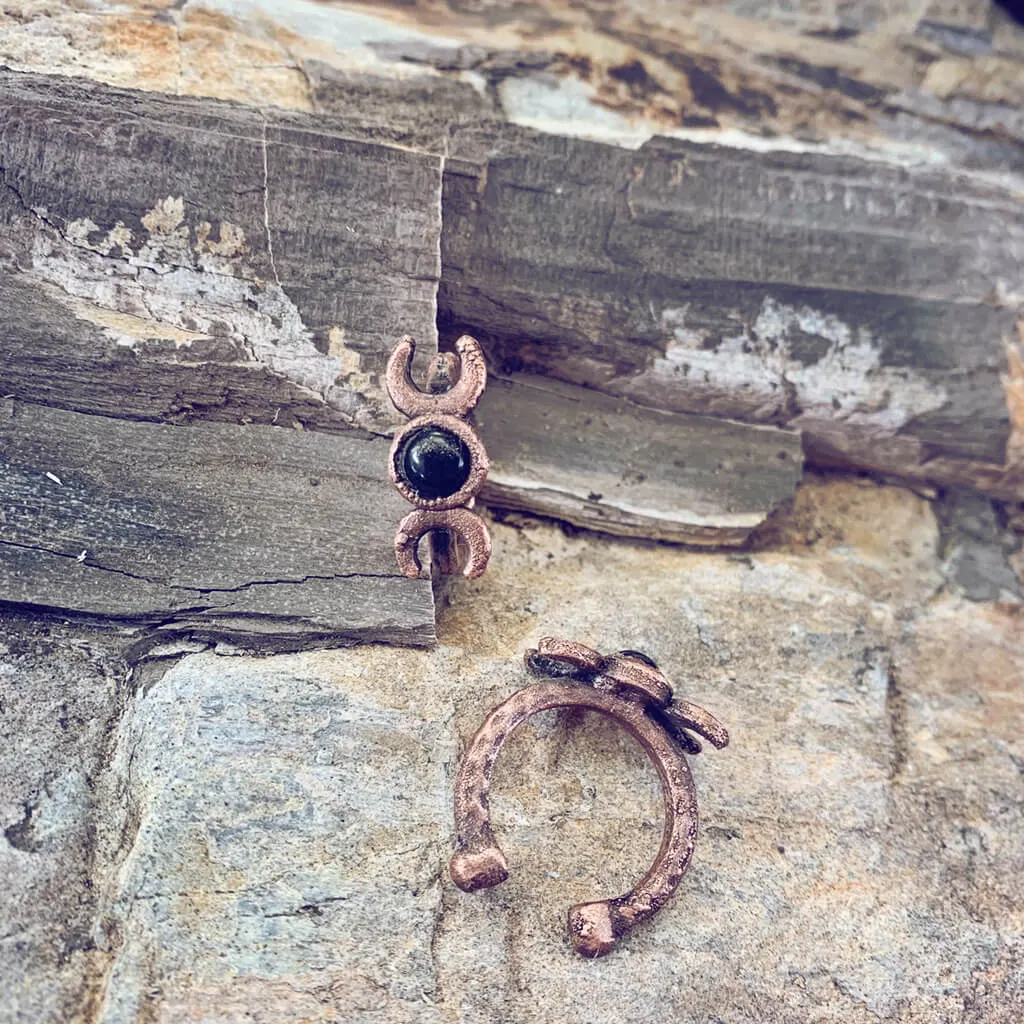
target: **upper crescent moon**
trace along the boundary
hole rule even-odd
[[[471,336],[463,335],[455,343],[460,369],[458,378],[450,390],[437,394],[426,394],[416,386],[411,377],[411,365],[416,343],[410,336],[402,338],[391,353],[387,365],[385,383],[391,401],[399,411],[410,417],[417,417],[435,413],[464,417],[475,407],[486,386],[487,373],[485,360],[479,344]]]

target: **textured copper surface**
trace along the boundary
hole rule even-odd
[[[456,851],[450,862],[450,875],[458,887],[468,892],[501,884],[508,876],[507,862],[492,833],[487,795],[497,756],[510,733],[532,715],[553,708],[574,707],[592,709],[615,719],[639,741],[656,767],[664,793],[665,825],[661,847],[648,873],[628,892],[615,898],[574,905],[568,912],[568,931],[575,950],[586,957],[607,955],[621,936],[654,914],[667,902],[685,874],[694,849],[697,829],[696,793],[684,752],[696,753],[701,746],[686,730],[694,730],[720,749],[728,743],[728,733],[713,715],[687,702],[672,703],[671,687],[658,669],[630,651],[603,657],[595,651],[575,642],[546,638],[524,656],[529,671],[552,680],[528,685],[496,708],[486,718],[467,749],[455,783]]]
[[[487,374],[485,360],[478,344],[471,336],[463,335],[455,344],[458,360],[458,374],[448,389],[437,393],[420,391],[412,380],[411,367],[416,342],[408,336],[402,338],[390,355],[386,370],[386,387],[392,402],[399,411],[410,417],[419,417],[437,414],[464,417],[475,407],[486,385]],[[429,376],[432,382],[451,381],[455,364],[452,354],[442,353],[433,362]]]
[[[427,391],[421,391],[412,380],[411,367],[416,344],[410,336],[401,339],[389,357],[385,378],[388,394],[397,409],[413,419],[396,434],[389,455],[389,472],[398,492],[418,509],[401,520],[395,540],[396,559],[401,573],[414,579],[425,576],[417,551],[420,538],[431,531],[446,531],[435,538],[432,570],[442,576],[458,571],[460,549],[467,551],[463,573],[471,578],[483,574],[491,553],[490,537],[483,521],[468,507],[485,482],[490,464],[482,442],[464,418],[471,413],[486,386],[487,372],[483,354],[475,339],[465,334],[455,342],[456,353],[440,353],[432,359],[428,372]],[[404,444],[419,431],[433,426],[460,437],[469,453],[469,475],[458,490],[445,497],[424,497],[404,478],[398,464]]]
[[[425,578],[428,574],[423,570],[418,553],[418,544],[421,537],[432,531],[442,530],[449,531],[464,542],[468,555],[462,570],[464,575],[470,578],[479,577],[485,571],[491,552],[490,536],[483,521],[467,508],[446,509],[418,509],[411,512],[400,522],[395,541],[396,560],[403,575],[412,578]],[[449,572],[457,571],[453,564],[447,564],[440,569]],[[445,550],[444,557],[449,558],[452,546]]]

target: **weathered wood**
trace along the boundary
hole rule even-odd
[[[68,80],[0,73],[0,178],[0,260],[7,289],[21,295],[4,313],[5,372],[14,375],[7,392],[35,402],[40,379],[47,379],[47,401],[86,411],[160,418],[210,410],[219,418],[254,418],[268,422],[290,395],[299,419],[386,430],[391,418],[382,389],[371,385],[396,337],[408,331],[433,346],[438,260],[440,158],[366,141],[355,126],[345,134],[341,123],[315,124],[310,117],[81,86]]]
[[[985,302],[1014,269],[1020,219],[1008,194],[930,171],[912,174],[879,164],[812,155],[752,154],[661,141],[639,153],[515,130],[457,130],[447,174],[441,320],[491,335],[493,353],[506,368],[531,367],[668,408],[806,428],[811,448],[863,464],[866,438],[882,455],[865,463],[895,473],[971,482],[1013,497],[1015,481],[998,481],[1010,427],[999,379],[1012,312]],[[274,370],[326,395],[327,411],[308,408],[310,395],[292,392],[302,415],[321,425],[354,419],[381,430],[387,417],[375,378],[393,334],[363,320],[326,326],[339,308],[317,283],[328,257],[300,262],[302,231],[288,223],[327,181],[320,167],[302,195],[272,202],[287,209],[275,262],[300,261],[282,301],[297,314],[270,346],[274,286],[253,297],[270,275],[258,181],[247,214],[233,213],[228,228],[258,239],[242,267],[230,241],[211,242],[186,216],[168,233],[195,230],[193,261],[233,259],[232,273],[255,279],[235,303],[257,303],[256,322],[225,327],[226,308],[182,310],[182,295],[156,295],[158,307],[172,307],[162,333],[144,308],[146,284],[111,282],[99,252],[92,270],[50,256],[49,284],[66,289],[73,268],[76,294],[66,298],[107,333],[162,350],[162,372],[187,342],[191,362],[263,360]],[[104,220],[93,204],[61,194],[7,172],[19,199],[59,226]],[[124,193],[126,176],[136,190],[117,208],[115,186],[107,200],[106,235],[87,232],[86,243],[118,252],[109,232],[135,219],[166,224],[178,208],[138,208],[138,167],[108,172]],[[215,116],[248,125],[251,146],[261,147],[264,122],[251,112],[186,104],[173,120],[209,125]],[[124,99],[142,126],[155,120],[158,139],[136,149],[165,145],[173,101]],[[39,96],[57,87],[66,118],[88,119],[97,105],[69,87],[37,84],[27,105],[48,106]],[[345,293],[363,301],[365,276],[352,269],[368,257],[358,246],[344,267]],[[233,390],[243,396],[266,370],[234,366],[217,372],[245,378]],[[214,406],[202,385],[209,370],[193,374],[200,408]],[[10,131],[8,165],[31,149]],[[396,228],[376,222],[366,237],[390,238]],[[363,151],[367,144],[347,139],[344,162]],[[276,394],[245,413],[266,418]],[[423,169],[420,202],[437,186]],[[210,151],[205,160],[223,168],[231,155]],[[323,244],[346,252],[346,238],[331,237]],[[222,208],[216,191],[196,205]],[[395,153],[392,148],[369,145],[374,157]],[[350,118],[351,135],[372,130]],[[249,175],[258,153],[243,154]],[[321,146],[306,129],[301,144]],[[108,307],[95,310],[102,285]],[[411,322],[388,312],[399,328]]]
[[[1003,473],[1010,422],[1000,377],[1016,311],[992,299],[999,286],[1018,275],[1024,243],[1024,214],[1014,193],[938,170],[908,170],[819,154],[758,154],[661,139],[636,151],[516,129],[456,127],[446,168],[440,317],[451,334],[473,326],[497,366],[554,376],[657,407],[790,426],[804,431],[811,455],[827,448],[827,460],[940,482],[974,483],[1008,498],[1023,494],[1021,476]]]
[[[5,274],[0,270],[0,307],[3,325],[1,378],[3,394],[36,404],[134,420],[183,423],[198,419],[226,422],[292,426],[296,424],[327,431],[358,430],[315,392],[304,390],[262,364],[247,360],[235,340],[196,335],[179,347],[163,344],[160,338],[139,338],[134,345],[111,337],[112,330],[171,335],[176,329],[167,324],[162,328],[149,319],[75,303],[57,286],[33,280],[26,274]]]
[[[381,640],[424,645],[434,639],[431,584],[399,576],[393,553],[394,524],[405,509],[386,476],[387,441],[350,434],[327,436],[281,428],[198,423],[187,427],[135,423],[6,401],[0,423],[0,469],[3,481],[3,520],[0,535],[0,600],[107,617],[152,628],[156,634],[182,632],[276,649],[330,642]]]
[[[1011,291],[1024,231],[1012,188],[963,174],[811,153],[760,153],[658,138],[634,150],[508,125],[506,106],[446,77],[416,78],[414,87],[371,76],[323,73],[314,116],[128,92],[3,72],[0,121],[0,300],[3,312],[1,394],[59,409],[153,422],[299,425],[360,440],[388,433],[395,421],[379,381],[388,348],[404,330],[421,339],[421,359],[433,350],[436,314],[447,337],[465,328],[482,337],[495,371],[527,373],[540,386],[497,388],[481,410],[481,433],[496,459],[487,500],[615,533],[711,544],[736,544],[792,493],[798,470],[797,433],[812,464],[867,467],[914,479],[968,484],[1010,499],[1024,494],[1021,472],[1006,457],[1012,425],[1003,393],[1004,341],[1015,316]],[[279,585],[271,602],[277,638],[294,617],[299,637],[340,628],[339,616],[322,611],[324,582],[309,579],[290,595]],[[18,569],[31,603],[98,612],[82,595],[62,605],[58,570],[38,554]],[[259,603],[252,592],[240,614],[200,615],[198,629],[248,639]],[[454,62],[502,81],[543,65],[466,52]],[[139,612],[157,621],[162,607],[185,607],[161,591],[143,599]],[[236,583],[207,576],[203,588],[229,592]],[[372,636],[368,621],[357,618],[347,636]],[[143,550],[129,573],[150,579]]]
[[[84,89],[73,83],[7,74],[0,118],[0,305],[2,317],[0,392],[17,403],[4,426],[0,599],[145,624],[147,633],[184,632],[270,649],[349,640],[433,641],[433,607],[429,585],[399,577],[392,552],[393,525],[405,510],[386,477],[388,403],[379,389],[349,386],[382,361],[396,331],[411,330],[432,346],[437,265],[439,159],[320,131],[282,114],[272,122],[257,110]],[[180,422],[222,420],[225,425],[157,426],[125,421]],[[304,425],[344,434],[329,438],[279,428]]]
[[[336,84],[350,102],[342,118],[266,113],[217,104],[86,88],[58,80],[8,74],[0,164],[7,187],[0,195],[8,270],[0,275],[4,325],[2,391],[21,400],[89,413],[175,423],[209,420],[387,433],[395,419],[381,387],[381,371],[396,336],[407,329],[419,338],[424,362],[434,348],[433,296],[439,262],[441,156],[395,148],[382,120],[405,95],[372,79]],[[794,469],[769,458],[760,471],[764,494],[755,498],[746,482],[727,483],[716,467],[721,458],[745,460],[748,447],[775,446],[762,429],[703,423],[715,459],[691,460],[690,471],[668,475],[648,517],[620,504],[573,500],[565,509],[553,498],[588,460],[588,450],[609,443],[599,424],[609,404],[592,390],[561,391],[572,410],[594,408],[575,420],[578,448],[556,448],[531,467],[506,464],[503,484],[489,490],[490,497],[512,507],[564,515],[584,526],[621,533],[734,544],[793,491]],[[483,423],[484,442],[534,447],[535,394],[520,391],[524,408],[509,411],[500,436]],[[629,472],[652,482],[664,473],[664,460],[633,444]],[[319,227],[327,200],[345,216]],[[412,134],[399,141],[432,149],[439,142]],[[403,107],[395,116],[395,132],[415,116]],[[547,479],[520,486],[542,463]],[[616,489],[612,480],[581,494]],[[796,454],[792,436],[776,442]]]
[[[493,465],[482,497],[495,505],[537,512],[589,528],[598,527],[617,534],[696,544],[727,545],[740,543],[792,494],[801,475],[802,453],[798,434],[704,417],[655,410],[545,378],[518,376],[509,380],[491,380],[477,411],[477,422]]]

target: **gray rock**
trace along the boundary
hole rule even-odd
[[[102,958],[91,935],[97,914],[97,843],[111,812],[98,801],[97,791],[107,765],[117,718],[125,698],[117,640],[98,631],[85,631],[57,622],[28,619],[6,610],[0,619],[0,825],[0,973],[4,980],[0,1002],[0,1021],[69,1021],[89,1011]]]
[[[1010,1024],[1024,1013],[1022,917],[1021,679],[1024,645],[1016,606],[965,600],[943,586],[937,521],[928,502],[905,491],[856,482],[811,480],[761,549],[737,556],[568,534],[529,520],[494,525],[495,555],[485,578],[452,584],[433,651],[374,646],[254,659],[193,652],[146,678],[112,722],[107,760],[100,724],[72,748],[54,730],[15,728],[5,786],[42,760],[63,780],[40,807],[49,854],[4,849],[5,878],[3,976],[27,971],[25,985],[0,995],[0,1018],[13,1020],[297,1021],[961,1021]],[[521,652],[543,634],[571,636],[609,650],[628,646],[654,654],[684,696],[708,706],[731,727],[731,745],[692,760],[703,818],[693,866],[671,904],[602,962],[575,956],[563,931],[569,903],[625,890],[645,870],[660,841],[661,811],[657,779],[633,740],[597,716],[541,716],[513,737],[499,762],[493,806],[512,876],[498,889],[466,896],[446,876],[451,837],[450,783],[461,749],[489,707],[524,683]],[[96,832],[95,853],[58,895],[27,904],[17,892],[34,857],[78,857],[87,818]],[[116,708],[114,676],[81,656],[61,681],[71,700],[98,702],[97,722]],[[103,764],[90,802],[75,797],[73,761]],[[95,950],[60,959],[60,943],[85,930]],[[20,791],[4,810],[18,834]],[[7,654],[6,686],[23,670]],[[73,1012],[57,993],[83,993]]]

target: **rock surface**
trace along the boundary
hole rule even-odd
[[[434,623],[425,584],[402,620],[403,603],[339,597],[353,567],[320,567],[331,545],[309,529],[315,485],[322,506],[373,508],[317,468],[274,484],[297,497],[258,545],[231,529],[260,492],[247,478],[234,481],[227,525],[236,558],[227,584],[207,578],[231,552],[186,559],[168,543],[176,601],[195,588],[207,619],[153,634],[137,594],[111,607],[100,600],[99,565],[130,587],[138,545],[113,521],[124,562],[98,561],[91,541],[53,553],[44,589],[0,592],[0,1022],[13,1024],[1018,1024],[1024,1018],[1024,335],[1011,337],[1020,312],[1024,33],[989,2],[8,0],[0,6],[0,412],[11,433],[37,414],[110,436],[265,436],[268,451],[332,455],[365,435],[383,451],[392,422],[379,374],[394,337],[406,329],[425,343],[464,329],[480,333],[496,371],[479,422],[496,464],[485,499],[637,539],[611,538],[493,510],[494,556],[488,574],[440,590],[436,647],[306,650],[319,642],[430,639]],[[655,772],[623,732],[592,714],[536,718],[509,741],[492,794],[511,877],[489,893],[463,894],[449,880],[452,775],[484,713],[525,682],[522,654],[545,633],[654,655],[680,694],[709,708],[729,725],[732,742],[692,760],[701,812],[696,856],[674,900],[602,962],[572,952],[564,924],[569,904],[624,891],[648,867],[662,832]],[[94,488],[92,505],[56,465],[70,443],[45,426],[23,431],[32,484],[20,509],[74,515],[92,531],[110,503]],[[748,286],[818,285],[859,309],[739,301]],[[394,517],[367,516],[353,554],[392,574],[387,529]],[[0,580],[15,570],[11,475],[0,475]],[[107,442],[101,477],[116,490],[138,442]],[[264,659],[240,652],[271,626],[301,650]],[[855,465],[918,481],[920,493],[822,469]],[[696,318],[709,275],[722,322]],[[290,588],[272,608],[252,585]],[[383,607],[404,629],[378,633]],[[217,473],[237,476],[236,444]]]
[[[55,623],[8,621],[2,667],[5,747],[2,976],[21,979],[0,994],[0,1020],[444,1022],[794,1021],[1017,1022],[1024,1013],[1024,782],[1021,604],[970,600],[949,579],[950,515],[912,492],[855,480],[810,478],[753,551],[730,555],[572,533],[516,516],[494,524],[495,558],[482,580],[455,582],[438,623],[440,644],[431,651],[374,646],[252,659],[168,648],[120,674],[124,640]],[[661,814],[657,779],[635,743],[599,717],[547,715],[522,728],[501,757],[493,804],[512,877],[497,890],[465,896],[449,882],[451,778],[461,749],[488,708],[524,683],[521,652],[546,633],[651,653],[685,696],[714,710],[731,728],[731,746],[693,760],[702,818],[694,864],[672,903],[602,962],[576,958],[563,932],[568,904],[625,890],[645,869],[660,842]]]

